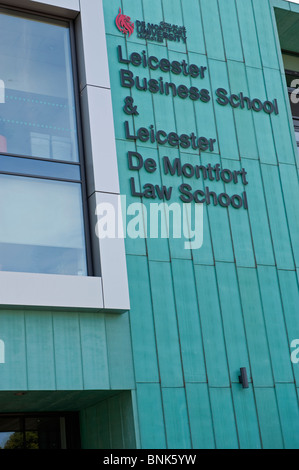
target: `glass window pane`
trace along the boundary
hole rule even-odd
[[[286,76],[287,86],[291,88],[296,88],[298,83],[299,77],[297,74],[287,73],[286,72]],[[295,79],[297,81],[294,83]]]
[[[82,206],[81,184],[6,175],[0,175],[0,270],[6,271],[74,275],[87,275]]]
[[[289,97],[290,101],[291,111],[293,118],[299,118],[299,104],[297,101],[299,89],[298,88],[298,92],[296,91],[295,90],[296,95],[293,97],[296,99],[293,99],[292,93],[289,93]]]
[[[12,416],[10,417],[0,417],[0,449],[22,449],[24,446],[24,436],[22,431],[22,427],[20,418]]]
[[[52,161],[32,159],[27,157],[15,157],[4,155],[0,155],[0,172],[13,173],[18,174],[40,176],[80,181],[81,177],[80,172],[80,166],[77,164],[63,163],[59,163]]]
[[[33,418],[35,417],[25,418],[25,427],[26,431],[25,435],[26,445],[26,449],[51,449],[53,450],[61,448],[60,425],[60,417],[40,417]]]
[[[8,14],[6,10],[0,10],[0,61],[1,65],[0,78],[4,90],[5,102],[0,104],[0,152],[67,161],[78,161],[77,137],[69,31],[68,24],[63,22],[48,22],[44,19],[27,15],[18,16],[12,12]]]
[[[0,449],[24,449],[24,434],[21,432],[0,432]]]

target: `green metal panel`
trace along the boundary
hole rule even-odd
[[[76,346],[80,343],[80,331],[78,314],[69,315],[69,312],[54,312],[53,317],[54,346],[56,381],[57,389],[64,390],[79,390],[83,388],[83,379],[82,358],[80,349]]]
[[[5,345],[5,364],[0,364],[0,390],[27,390],[27,377],[26,370],[27,366],[26,357],[25,327],[24,316],[24,311],[19,311],[1,310],[0,315],[0,322],[1,340],[3,340]]]
[[[223,322],[223,326],[226,344],[227,354],[231,382],[239,382],[240,368],[245,366],[247,369],[248,377],[249,381],[251,378],[246,335],[245,333],[244,322],[241,305],[235,266],[231,263],[216,263],[217,281]]]
[[[132,344],[134,355],[134,364],[136,379],[137,382],[159,382],[159,375],[157,361],[156,341],[155,337],[154,324],[151,301],[151,296],[148,269],[148,262],[145,257],[135,256],[127,256],[127,267],[130,280],[130,301],[131,307],[130,312],[132,339]]]
[[[290,10],[295,12],[298,13],[299,13],[299,8],[297,4],[291,4],[290,6]]]
[[[110,426],[110,419],[108,405],[108,400],[104,400],[97,405],[95,409],[91,407],[91,412],[95,415],[96,421],[91,427],[89,420],[86,420],[86,429],[94,429],[97,434],[98,443],[97,444],[99,448],[106,449],[111,449]]]
[[[172,270],[174,282],[174,289],[178,320],[180,343],[184,373],[184,382],[206,382],[207,379],[206,374],[202,341],[202,335],[198,309],[195,308],[197,301],[193,267],[191,261],[177,260],[172,260]]]
[[[176,130],[176,124],[173,104],[173,100],[171,96],[156,94],[152,94],[152,98],[155,118],[155,125],[157,130],[162,128],[166,132],[170,132]],[[155,43],[148,43],[147,50],[148,56],[154,56],[160,59],[168,57],[168,51],[166,47],[162,45]],[[159,79],[161,76],[161,70],[159,69],[157,70],[151,70],[150,73],[152,79],[160,80]],[[171,82],[169,73],[163,73],[163,82]],[[167,108],[168,112],[164,113]],[[180,99],[178,96],[176,99]]]
[[[299,187],[297,174],[295,166],[291,165],[280,164],[279,167],[280,177],[282,189],[285,205],[287,220],[290,232],[290,236],[292,244],[292,248],[296,266],[299,266],[299,228],[298,207],[297,203],[299,195]]]
[[[192,24],[195,20],[196,24],[196,27],[191,29],[188,32],[187,40],[188,44],[188,52],[194,52],[204,54],[206,53],[205,43],[204,39],[202,23],[202,17],[199,3],[192,0],[185,0],[181,2],[182,7],[183,19],[183,24]]]
[[[129,388],[133,386],[134,382],[131,359],[130,336],[126,315],[110,317],[106,326],[104,316],[100,314],[63,312],[19,311],[6,311],[1,310],[0,317],[1,338],[5,344],[5,363],[0,365],[1,389],[6,390],[69,390],[96,389],[103,390]],[[118,386],[124,375],[122,386]],[[114,373],[114,360],[117,365]],[[109,353],[109,369],[107,349]],[[12,368],[15,374],[10,374]]]
[[[203,212],[203,241],[202,245],[198,248],[191,248],[192,257],[194,264],[204,264],[213,265],[214,261],[211,238],[210,226],[207,211],[207,207],[204,203],[202,206]],[[194,177],[190,178],[183,177],[183,182],[191,185],[195,189],[204,190],[204,183],[202,178],[198,179]],[[190,163],[190,155],[182,152],[180,152],[180,156],[181,164]],[[194,205],[191,212],[192,217],[191,220],[191,230],[195,232],[196,228],[194,218]]]
[[[217,0],[201,0],[200,4],[202,13],[203,24],[207,53],[208,57],[213,59],[224,60],[225,56],[220,20]]]
[[[113,1],[108,4],[106,0],[104,0],[103,4],[105,17],[105,30],[107,34],[107,37],[110,37],[111,35],[118,36],[119,39],[123,39],[123,35],[115,26],[115,19],[119,11],[119,8],[122,7],[123,2],[122,1],[118,2]]]
[[[182,13],[181,0],[163,0],[162,3],[164,16],[167,15],[167,22],[171,24],[176,24],[183,25],[183,18]],[[171,50],[181,52],[186,52],[186,44],[182,41],[178,42],[176,41],[168,41],[168,49]]]
[[[271,361],[273,369],[274,378],[276,382],[293,382],[293,376],[289,353],[289,348],[285,325],[285,321],[282,308],[276,268],[267,266],[258,266],[258,272],[259,282],[266,327],[269,346],[271,354]]]
[[[230,388],[212,388],[210,390],[211,407],[214,427],[216,446],[217,449],[235,449],[239,448],[239,444],[234,414],[231,392]]]
[[[170,258],[176,258],[191,259],[191,251],[189,246],[185,247],[185,243],[188,239],[184,235],[184,204],[179,198],[180,194],[178,187],[183,183],[183,177],[172,176],[170,173],[166,176],[163,172],[162,177],[162,184],[168,188],[172,187],[172,197],[168,204],[167,203],[167,207],[170,211],[172,203],[174,203],[174,210],[176,205],[179,205],[181,217],[179,218],[181,226],[181,237],[177,237],[177,236],[173,230],[177,226],[170,215],[169,219],[170,223],[169,238]],[[172,163],[175,158],[179,158],[179,151],[174,148],[170,149],[167,149],[167,155]],[[165,152],[163,150],[159,149],[160,160],[165,156]],[[163,242],[160,238],[160,243]],[[186,233],[189,230],[185,230]]]
[[[136,106],[139,111],[142,109],[142,113],[140,112],[138,116],[133,116],[133,123],[135,127],[130,126],[130,129],[135,129],[136,132],[139,127],[144,127],[148,128],[149,125],[154,124],[154,113],[151,93],[138,90],[134,87],[130,88],[124,88],[127,92],[127,96],[132,97]],[[128,68],[135,76],[140,76],[140,85],[143,86],[144,78],[148,81],[151,77],[150,71],[148,68],[138,67],[131,64],[124,67],[125,64],[119,64],[119,68],[126,69]],[[145,46],[134,43],[127,43],[127,56],[130,57],[132,53],[139,53],[141,56]],[[138,146],[142,148],[150,146],[152,145],[147,142],[138,141]],[[118,106],[118,113],[123,118],[124,114],[120,107],[123,103],[123,101],[119,101]],[[126,115],[126,121],[129,116]]]
[[[128,164],[128,151],[135,152],[136,150],[135,144],[120,140],[117,140],[117,153],[120,157],[118,163],[121,195],[125,197],[125,207],[122,216],[124,225],[126,229],[125,235],[126,235],[125,241],[126,253],[134,255],[146,255],[146,243],[145,239],[141,237],[133,238],[128,235],[127,231],[128,224],[134,217],[138,216],[137,207],[135,212],[131,216],[131,211],[129,210],[129,206],[140,202],[141,200],[131,195],[130,178],[134,176],[135,187],[136,191],[140,193],[140,179],[138,173],[134,175],[129,171]],[[145,228],[143,226],[135,229],[137,232],[144,233]]]
[[[277,159],[275,145],[272,130],[271,119],[269,115],[265,113],[257,112],[259,113],[253,113],[253,119],[255,128],[255,132],[259,156],[260,162],[267,163],[277,164]],[[266,92],[263,71],[252,67],[246,66],[246,72],[248,83],[248,87],[249,95],[252,99],[258,96],[261,101],[267,101],[268,97]],[[273,100],[274,95],[270,89],[271,93],[269,98]]]
[[[185,250],[180,240],[126,240],[127,254],[141,256],[127,256],[132,309],[130,319],[137,387],[138,416],[140,425],[140,445],[144,448],[186,447],[201,448],[279,448],[284,446],[273,382],[289,386],[298,375],[295,363],[291,366],[289,344],[297,336],[298,287],[293,256],[296,252],[296,177],[294,171],[294,143],[286,92],[281,75],[281,58],[277,55],[276,28],[270,0],[262,3],[256,0],[199,0],[153,0],[150,6],[146,1],[123,0],[123,10],[134,20],[157,23],[163,20],[172,24],[185,25],[187,30],[187,45],[173,41],[161,44],[137,39],[136,33],[126,40],[128,52],[145,50],[150,55],[206,66],[205,77],[200,79],[153,70],[129,68],[141,75],[210,90],[212,98],[209,103],[193,102],[176,97],[131,90],[140,115],[134,118],[135,129],[153,123],[156,129],[190,133],[217,139],[214,150],[199,155],[192,149],[176,149],[167,144],[157,149],[155,144],[141,143],[135,148],[145,157],[152,157],[161,165],[161,158],[166,155],[171,159],[180,158],[181,162],[206,165],[220,163],[223,168],[235,169],[246,168],[248,184],[227,184],[208,180],[164,175],[161,166],[151,175],[141,171],[139,175],[128,170],[126,152],[135,146],[124,140],[123,122],[127,117],[119,111],[124,95],[119,84],[119,64],[115,58],[115,48],[118,43],[125,49],[123,38],[109,26],[108,37],[113,96],[117,107],[116,126],[120,172],[121,191],[129,195],[127,203],[140,201],[130,197],[129,178],[134,175],[138,189],[147,182],[173,187],[173,202],[178,200],[177,186],[184,181],[197,190],[207,187],[218,194],[223,191],[229,194],[247,192],[248,211],[204,205],[204,245],[198,250]],[[279,116],[217,104],[214,92],[219,87],[265,101],[278,98]],[[247,367],[250,389],[243,389],[239,381],[240,367]],[[285,414],[287,423],[293,401],[288,399]],[[110,1],[103,4],[110,11],[106,21],[112,21]],[[279,286],[277,280],[277,267],[293,271],[279,271]],[[107,343],[108,352],[113,343],[110,339]],[[278,169],[278,162],[287,164]]]
[[[234,257],[231,234],[227,209],[223,208],[219,204],[214,207],[213,202],[207,207],[208,219],[204,219],[204,223],[210,222],[210,227],[214,259],[217,261],[234,261]],[[221,182],[209,181],[205,183],[205,188],[208,187],[210,191],[214,191],[217,195],[224,191],[224,184]],[[202,156],[202,164],[206,165],[211,161],[207,156]],[[214,160],[215,163],[221,163],[220,159],[216,158]]]
[[[285,10],[290,10],[291,6],[292,5],[288,3],[284,0],[270,0],[270,4],[274,6],[274,7],[283,8]]]
[[[81,428],[81,445],[83,449],[98,449],[100,444],[100,438],[98,426],[98,422],[99,418],[95,409],[95,407],[91,407],[81,412],[80,420]],[[110,448],[110,441],[106,442],[107,448]]]
[[[53,339],[52,314],[49,312],[43,312],[43,316],[38,312],[26,312],[25,317],[26,343],[26,355],[28,366],[27,370],[28,382],[28,389],[33,390],[56,390],[55,369]]]
[[[262,177],[261,176],[260,164],[255,161],[247,159],[242,159],[242,165],[246,170],[249,183],[246,187],[246,191],[248,202],[248,209],[255,256],[257,264],[273,265],[275,264],[271,233],[268,221],[268,216],[264,193]]]
[[[283,307],[285,318],[289,344],[295,339],[299,339],[299,324],[298,307],[299,299],[298,284],[296,275],[295,271],[278,270],[279,282]],[[299,386],[299,369],[298,364],[293,364],[293,370],[295,378],[296,385]]]
[[[269,386],[273,385],[273,379],[270,355],[265,327],[257,277],[256,270],[251,268],[238,268],[238,275],[241,299],[249,351],[249,355],[251,366],[252,377],[254,386]]]
[[[276,47],[276,43],[274,35],[273,26],[270,7],[268,2],[261,2],[258,0],[252,0],[254,12],[255,21],[259,43],[259,47],[261,55],[262,61],[264,67],[279,68]]]
[[[144,16],[149,23],[153,23],[155,24],[160,22],[162,17],[163,17],[163,13],[161,0],[154,0],[149,3],[147,0],[142,0],[142,1]]]
[[[281,188],[278,169],[276,166],[262,164],[262,173],[264,185],[269,218],[275,255],[277,267],[281,269],[294,269],[294,262],[290,239],[283,198]]]
[[[133,424],[133,417],[131,397],[131,392],[124,392],[108,398],[94,405],[81,410],[80,415],[81,439],[81,444],[83,449],[121,449],[126,448],[131,449],[135,449],[135,432]]]
[[[140,449],[142,448],[141,441],[139,425],[138,411],[137,396],[137,392],[136,387],[135,389],[130,391],[131,396],[132,410],[132,414],[133,426],[132,431],[135,435],[135,439],[136,449]]]
[[[241,36],[244,55],[246,65],[259,68],[261,67],[261,63],[259,46],[256,29],[254,16],[253,9],[251,1],[245,0],[236,0],[237,9],[240,27]]]
[[[234,0],[226,0],[225,2],[218,0],[219,9],[221,18],[221,24],[224,42],[226,60],[231,60],[244,62],[243,53],[241,40],[239,27],[237,14],[236,5]]]
[[[145,19],[144,18],[142,0],[140,0],[137,2],[133,0],[121,0],[123,8],[122,11],[123,14],[127,15],[132,18],[137,18],[141,21]],[[132,35],[131,41],[137,43],[146,45],[146,41],[143,39],[139,39],[136,34],[134,37]],[[120,5],[120,2],[115,2],[114,11],[114,19],[118,13],[118,9]],[[133,17],[133,13],[134,11],[134,15]]]
[[[209,395],[207,384],[192,384],[186,383],[186,392],[192,440],[193,449],[215,449],[215,442]]]
[[[258,151],[257,149],[255,131],[253,121],[254,118],[252,114],[245,109],[238,107],[233,110],[235,120],[237,136],[240,154],[243,157],[258,159]],[[238,95],[241,91],[246,96],[250,96],[247,81],[246,70],[243,62],[239,62],[231,60],[228,60],[227,64],[228,68],[229,79],[231,92]]]
[[[170,257],[169,242],[166,236],[162,239],[163,230],[168,233],[166,216],[165,211],[163,208],[163,200],[156,200],[144,198],[142,198],[142,203],[145,207],[146,213],[144,217],[146,225],[147,239],[146,238],[147,255],[149,260],[164,261],[169,261]],[[156,149],[140,148],[137,145],[137,150],[143,157],[144,161],[148,158],[152,158],[157,163],[157,170],[153,173],[149,173],[143,170],[140,171],[140,186],[142,189],[145,184],[150,184],[169,187],[167,182],[163,181],[162,178],[159,161]],[[157,221],[155,223],[151,215],[152,204],[161,204],[161,211],[158,215]],[[157,230],[158,237],[154,238],[151,234],[151,229],[152,231],[157,224]],[[135,181],[138,174],[137,172],[131,172],[130,177],[134,177]],[[141,201],[141,199],[135,197],[135,203]],[[178,153],[176,149],[174,153]],[[169,153],[170,149],[166,151]]]
[[[233,243],[234,254],[236,265],[239,266],[255,267],[255,261],[248,215],[248,211],[243,208],[241,209],[236,209],[231,206],[228,209],[230,225]],[[239,195],[246,191],[248,185],[244,185],[239,180],[238,183],[232,183],[225,184],[225,192],[231,196],[235,194]],[[222,159],[222,168],[227,168],[231,171],[240,171],[242,167],[239,162]]]
[[[179,343],[177,320],[174,301],[170,264],[165,262],[153,262],[149,261],[152,296],[153,306],[159,366],[162,386],[182,386],[183,382],[181,358]],[[167,290],[167,295],[164,294]]]
[[[209,223],[207,207],[204,204],[203,209],[203,243],[201,247],[197,249],[192,249],[192,257],[194,264],[214,265],[214,258],[212,246],[210,227]],[[201,185],[197,185],[197,189],[202,189]]]
[[[122,390],[130,389],[134,388],[135,380],[134,375],[132,353],[131,349],[130,328],[128,313],[127,312],[122,315],[112,315],[106,314],[105,319],[107,340],[110,383],[111,389]]]
[[[137,384],[137,397],[141,442],[142,448],[149,449],[162,449],[166,448],[165,426],[164,421],[160,384]]]
[[[232,384],[233,402],[235,411],[240,447],[240,449],[261,449],[261,443],[256,409],[253,390],[251,384],[248,389],[243,389],[241,384]]]
[[[186,402],[185,393],[185,388],[162,388],[163,407],[164,407],[165,422],[167,437],[167,445],[168,449],[190,449],[191,447],[190,433]]]
[[[179,135],[185,133],[189,134],[191,130],[196,130],[196,126],[194,108],[194,104],[192,100],[188,99],[183,99],[178,96],[176,96],[173,100],[174,111],[175,115],[176,125],[177,132]],[[168,57],[171,62],[175,60],[181,63],[184,59],[187,63],[189,59],[187,55],[179,52],[169,51]],[[191,86],[191,76],[180,76],[180,84],[184,85],[188,88],[192,87]],[[170,81],[175,83],[177,80],[175,73],[170,73]],[[197,85],[201,87],[202,83],[200,78],[197,77],[196,81]],[[184,150],[191,153],[195,153],[191,146],[189,149]],[[195,106],[199,104],[196,102]],[[201,56],[197,56],[197,57],[201,58]]]
[[[222,158],[233,159],[239,160],[239,149],[235,129],[233,109],[229,106],[223,106],[216,102],[216,98],[214,95],[214,103],[216,120],[220,151]],[[212,93],[214,94],[218,88],[223,88],[229,92],[230,88],[226,63],[218,60],[210,59],[208,61],[208,68],[211,79]]]
[[[200,102],[194,103],[195,116],[197,128],[197,135],[206,137],[216,139],[214,146],[213,153],[219,154],[219,146],[218,137],[217,133],[213,100],[211,99],[208,103]],[[203,78],[191,78],[191,84],[196,87],[202,89],[212,90],[211,85],[210,77],[209,73],[208,68],[207,56],[200,54],[192,52],[188,52],[189,62],[198,66],[206,67],[205,73]]]
[[[110,385],[109,382],[109,378],[107,350],[104,315],[84,313],[79,315],[80,329],[80,339],[82,351],[82,356],[83,378],[84,389],[108,389]]]
[[[257,407],[259,424],[261,435],[263,449],[280,449],[284,448],[280,421],[275,393],[275,389],[263,387],[261,388],[255,388],[255,396]]]
[[[119,394],[119,399],[121,411],[121,426],[123,435],[124,449],[132,449],[136,448],[136,436],[138,429],[137,423],[134,422],[133,406],[132,399],[132,395],[130,391]]]
[[[119,395],[111,398],[108,402],[109,424],[109,429],[111,437],[111,447],[115,449],[124,449],[124,437],[122,427],[122,417],[121,408],[119,400]]]
[[[195,273],[198,297],[200,317],[203,335],[203,342],[206,360],[208,382],[210,386],[218,387],[229,386],[229,381],[225,342],[223,333],[221,313],[219,305],[218,295],[214,267],[210,266],[201,266],[197,265],[195,268]]]
[[[296,393],[296,389],[294,384],[276,384],[276,392],[278,405],[285,446],[285,448],[290,449],[298,449],[299,447],[298,437],[299,433],[299,419],[298,398]]]

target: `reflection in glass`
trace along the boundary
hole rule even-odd
[[[22,432],[22,424],[20,418],[12,416],[13,417],[0,417],[0,449],[9,449],[13,448],[16,449],[20,449],[24,448],[24,437]]]
[[[0,79],[4,81],[5,91],[5,103],[0,104],[0,152],[5,152],[13,154],[57,159],[67,161],[78,161],[77,137],[76,126],[69,31],[68,24],[63,22],[48,22],[44,19],[40,21],[26,15],[21,17],[16,14],[0,9],[0,52],[1,74]]]
[[[0,432],[0,449],[24,449],[24,437],[23,433],[19,432]]]
[[[62,448],[61,433],[61,418],[58,416],[50,416],[26,417],[20,416],[18,417],[0,417],[0,449],[51,449],[53,450]]]
[[[81,184],[42,179],[5,175],[0,175],[0,270],[4,271],[76,275],[87,275],[82,207]]]

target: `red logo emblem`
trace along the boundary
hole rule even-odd
[[[121,8],[119,8],[119,13],[116,18],[116,25],[119,30],[120,31],[125,34],[128,34],[129,36],[130,37],[134,30],[134,23],[132,22],[130,17],[122,14],[121,12]]]

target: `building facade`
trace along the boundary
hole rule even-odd
[[[299,379],[299,219],[298,215],[299,77],[299,4],[283,0],[6,0],[0,4],[0,310],[0,448],[95,449],[275,449],[299,447],[298,383]]]

